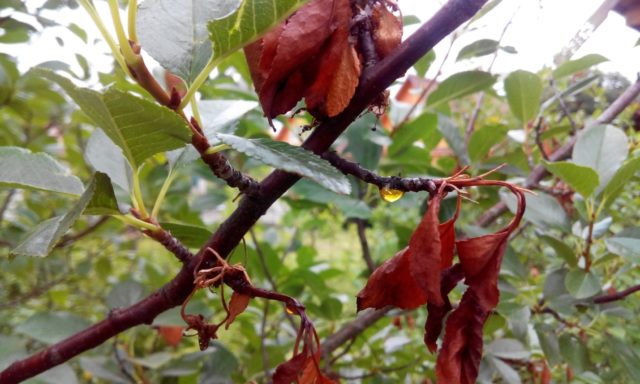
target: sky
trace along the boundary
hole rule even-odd
[[[510,45],[516,48],[517,54],[500,53],[493,68],[494,72],[505,74],[514,70],[523,69],[535,72],[545,66],[552,66],[554,55],[560,51],[604,0],[503,0],[501,4],[473,26],[473,30],[458,38],[452,47],[452,52],[443,69],[444,76],[463,70],[488,68],[490,57],[455,62],[457,51],[468,44],[481,38],[498,39],[509,18],[514,18],[503,39],[503,45]],[[109,71],[111,64],[106,45],[82,8],[52,12],[44,14],[65,26],[74,21],[89,32],[89,43],[85,44],[65,27],[47,28],[45,33],[40,34],[28,45],[0,45],[0,51],[18,57],[22,71],[47,60],[57,60],[73,63],[72,67],[80,74],[80,67],[76,64],[75,54],[80,53],[87,57],[93,67],[100,71]],[[608,58],[609,62],[601,64],[598,68],[604,71],[619,71],[630,79],[634,79],[640,69],[640,47],[634,47],[640,37],[640,33],[626,26],[623,17],[612,12],[607,19],[574,56],[578,58],[590,53],[598,53]],[[415,15],[423,22],[436,12],[445,0],[399,0],[399,4],[405,15]],[[435,73],[450,44],[451,39],[446,39],[436,47],[436,62],[428,75]],[[109,25],[107,1],[95,1],[96,7]],[[26,0],[27,6],[33,8],[45,0]],[[56,41],[56,37],[62,38],[65,46],[60,46]],[[0,16],[7,14],[0,9]],[[413,27],[408,27],[406,36]]]

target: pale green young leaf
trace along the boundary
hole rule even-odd
[[[124,189],[125,191],[130,192],[132,187],[132,177],[133,173],[130,165],[119,147],[115,145],[102,129],[95,129],[90,136],[85,148],[84,157],[85,161],[95,170],[106,174],[112,182]]]
[[[435,108],[442,104],[465,96],[477,92],[490,88],[496,82],[496,77],[487,72],[479,71],[465,71],[453,75],[444,80],[438,87],[429,97],[427,103],[428,107]]]
[[[307,0],[244,0],[241,6],[233,13],[226,17],[216,20],[210,21],[208,27],[210,34],[210,38],[213,43],[213,59],[219,59],[224,57],[258,38],[269,29],[285,18],[298,7],[304,4]]]
[[[44,153],[33,153],[27,149],[16,147],[0,147],[0,187],[23,188],[27,189],[40,190],[63,193],[73,195],[80,195],[84,189],[81,180],[70,174],[70,171],[64,167],[48,154]]]
[[[536,74],[522,70],[518,70],[508,75],[504,82],[505,89],[509,106],[513,115],[524,124],[533,119],[537,114],[540,108],[540,103],[542,95],[543,87],[542,81]]]
[[[566,161],[558,162],[553,162],[543,161],[545,168],[550,172],[561,179],[574,190],[585,198],[590,197],[599,184],[599,177],[595,170],[589,167],[578,165],[574,163]]]
[[[166,69],[184,79],[187,83],[191,83],[206,65],[212,54],[212,46],[208,36],[207,23],[212,20],[226,17],[237,9],[242,0],[192,0],[186,1],[164,0],[146,0],[139,5],[136,21],[136,27],[142,47]]]
[[[599,54],[589,54],[587,55],[575,60],[571,60],[563,63],[559,66],[553,71],[553,77],[556,79],[560,79],[580,71],[585,70],[595,65],[608,61],[607,58]]]
[[[261,162],[274,167],[309,178],[328,189],[341,194],[349,194],[351,190],[351,186],[347,178],[327,161],[307,150],[283,142],[275,141],[268,139],[247,139],[233,135],[221,134],[216,135],[220,141],[245,154]]]
[[[183,118],[170,109],[121,91],[111,88],[104,93],[77,87],[68,79],[53,72],[37,68],[32,71],[38,75],[57,83],[106,134],[123,152],[133,169],[137,169],[146,159],[157,153],[182,147],[186,143],[190,142],[191,132]]]
[[[77,220],[90,202],[96,191],[98,184],[96,177],[94,177],[89,184],[80,198],[66,214],[48,219],[38,225],[30,231],[17,247],[10,252],[11,257],[16,255],[44,257],[47,256],[62,237],[73,225]]]

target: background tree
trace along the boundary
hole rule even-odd
[[[149,0],[139,5],[131,1],[123,24],[115,1],[109,1],[112,20],[96,12],[90,1],[79,2],[101,29],[114,57],[114,71],[97,75],[83,56],[76,56],[82,75],[65,62],[50,62],[21,74],[12,55],[0,56],[2,217],[1,248],[4,252],[0,325],[0,382],[13,382],[37,376],[33,382],[214,382],[277,381],[334,379],[388,382],[427,380],[471,381],[544,382],[564,378],[573,382],[632,382],[640,379],[635,318],[639,307],[630,295],[638,290],[635,263],[640,251],[640,234],[637,229],[638,134],[629,123],[640,86],[590,69],[606,58],[591,54],[536,73],[517,70],[499,77],[491,73],[491,67],[428,80],[423,77],[434,56],[430,49],[451,32],[466,33],[500,2],[493,1],[474,16],[485,1],[453,0],[397,48],[395,9],[391,2],[352,2],[350,18],[323,21],[307,7],[290,18],[286,28],[270,29],[301,4],[295,1],[264,2],[245,0],[239,12],[236,4],[215,2],[201,8]],[[456,224],[456,238],[465,239],[496,232],[502,241],[511,236],[500,270],[469,269],[460,242],[457,249],[463,266],[440,271],[431,257],[416,264],[416,250],[432,249],[436,227],[455,215],[457,190],[479,204],[463,202]],[[465,349],[470,355],[438,362],[422,342],[426,322],[429,349],[438,348],[425,310],[412,308],[429,300],[429,315],[437,314],[439,277],[446,300],[459,307],[447,323],[455,332],[471,324],[481,340],[467,337]],[[28,10],[22,2],[7,2],[2,43],[26,42],[36,30],[60,27],[42,13],[77,4],[48,0],[23,22]],[[516,232],[500,232],[512,220],[503,213],[516,210],[516,200],[491,188],[468,188],[473,185],[506,185],[505,180],[537,192],[526,196],[525,224]],[[495,282],[501,290],[500,302],[476,323],[461,297],[481,294]],[[461,50],[456,60],[511,53],[498,39],[477,41]],[[274,62],[260,78],[269,38],[293,36],[287,60]],[[431,277],[417,280],[418,288],[398,283],[399,297],[384,297],[392,281],[382,271],[400,270],[403,258],[410,260],[409,276]],[[309,61],[298,51],[312,46],[300,32],[310,28],[320,40],[319,27],[328,29],[312,56],[332,59]],[[290,108],[292,94],[305,96],[309,113],[275,117]],[[386,114],[382,92],[411,69]],[[241,48],[266,33],[258,61],[247,48],[248,66]],[[173,73],[150,73],[140,48]],[[441,356],[450,357],[455,344],[444,337],[439,342]],[[328,72],[350,84],[347,91],[322,76]],[[300,89],[298,72],[318,81]],[[66,27],[86,42],[86,33],[74,23]],[[358,291],[360,307],[381,307],[354,316]],[[476,257],[485,242],[466,241]],[[257,100],[276,127],[276,142]],[[356,17],[368,4],[377,16]],[[333,71],[313,69],[314,65],[334,65]],[[114,22],[114,37],[101,26]],[[271,4],[279,6],[276,13],[265,12]],[[455,176],[465,166],[469,177]],[[79,86],[88,81],[98,91]],[[483,176],[504,162],[507,166]]]

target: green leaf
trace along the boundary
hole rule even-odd
[[[475,163],[479,161],[487,155],[492,147],[500,142],[505,138],[508,131],[508,127],[501,125],[492,125],[490,126],[484,126],[474,131],[470,138],[468,149],[471,162]]]
[[[208,37],[207,23],[211,20],[218,19],[228,16],[237,9],[242,0],[212,0],[184,1],[162,0],[146,0],[139,5],[136,21],[136,27],[141,44],[145,51],[161,64],[166,69],[184,79],[187,83],[191,83],[206,65],[212,54],[212,47]]]
[[[143,357],[131,358],[129,359],[132,363],[154,370],[158,369],[173,359],[172,353],[167,352],[158,352],[147,355]]]
[[[608,250],[613,253],[622,256],[635,263],[640,262],[640,228],[636,227],[630,227],[632,228],[627,228],[616,234],[616,235],[605,240],[606,245]]]
[[[593,273],[585,271],[581,269],[572,269],[567,274],[565,280],[565,286],[570,294],[577,299],[584,299],[593,296],[598,293],[601,289],[600,283],[597,277]]]
[[[611,125],[598,125],[587,129],[580,134],[573,149],[572,159],[576,164],[592,168],[597,172],[600,178],[599,190],[608,184],[627,157],[629,149],[629,145],[627,137],[623,131]]]
[[[540,346],[550,366],[551,365],[555,365],[561,363],[560,349],[558,339],[555,333],[556,329],[549,324],[542,323],[538,323],[534,327],[540,343]]]
[[[297,174],[311,179],[328,189],[341,194],[349,194],[351,190],[351,186],[347,178],[327,161],[307,150],[283,142],[275,141],[268,139],[247,139],[232,135],[222,134],[218,134],[217,137],[220,141],[230,146],[236,150],[263,163],[285,171]]]
[[[53,217],[41,223],[30,231],[17,247],[11,251],[10,256],[20,255],[44,257],[48,255],[61,238],[71,227],[76,221],[88,205],[96,191],[98,183],[95,176],[89,184],[80,198],[65,215]]]
[[[362,201],[348,196],[341,195],[323,188],[319,188],[316,184],[306,180],[301,180],[290,190],[301,199],[325,205],[332,204],[342,211],[345,216],[355,218],[367,219],[371,218],[372,212],[370,207]]]
[[[393,133],[393,142],[388,148],[388,153],[391,158],[402,154],[408,148],[412,147],[416,142],[421,141],[426,149],[430,150],[434,148],[440,140],[441,136],[438,132],[438,116],[432,113],[424,113],[419,116],[408,123],[401,126]]]
[[[65,363],[61,365],[56,366],[49,370],[34,377],[27,382],[29,384],[57,384],[61,383],[70,384],[75,384],[80,383],[74,370],[70,365]]]
[[[566,333],[559,336],[559,342],[560,352],[562,356],[569,365],[577,374],[587,370],[590,365],[588,353],[586,346],[576,337],[570,334]]]
[[[161,223],[161,227],[167,230],[187,247],[192,248],[199,248],[209,239],[212,233],[207,229],[202,227],[176,223],[166,223]]]
[[[242,4],[235,12],[228,16],[220,19],[209,22],[208,27],[210,34],[210,38],[213,43],[213,58],[219,59],[224,57],[256,39],[266,32],[285,18],[297,8],[306,2],[306,0],[244,0]]]
[[[560,100],[564,100],[568,97],[579,93],[584,90],[601,77],[602,76],[598,74],[594,74],[594,75],[587,77],[576,82],[572,84],[567,88],[563,91],[554,95],[548,99],[543,102],[541,108],[541,112],[545,111],[548,108],[556,103]],[[541,136],[541,140],[545,138]]]
[[[627,162],[621,166],[606,185],[602,191],[602,201],[606,209],[617,197],[624,189],[627,184],[640,170],[640,156]]]
[[[445,79],[429,97],[427,102],[427,106],[434,108],[440,105],[448,102],[491,87],[496,81],[496,77],[487,72],[479,71],[466,71],[457,73]]]
[[[337,320],[341,319],[343,305],[341,301],[333,297],[326,297],[322,302],[320,308],[322,312],[322,316],[330,320]]]
[[[515,339],[507,338],[498,339],[490,343],[487,347],[487,352],[495,356],[503,359],[516,360],[528,359],[530,355],[529,351],[525,349],[524,345],[519,341]]]
[[[26,149],[17,147],[0,147],[0,186],[15,188],[22,188],[49,191],[75,195],[80,195],[84,189],[81,180],[70,174],[69,170],[64,167],[48,154],[44,153],[33,153]]]
[[[21,323],[15,328],[15,332],[23,334],[35,340],[48,344],[54,344],[88,327],[90,323],[84,319],[66,312],[47,312],[35,314],[25,321]]]
[[[556,68],[553,72],[553,77],[557,80],[575,73],[589,68],[600,63],[608,61],[607,57],[597,54],[589,54],[578,59],[565,62]]]
[[[0,106],[1,106],[9,102],[14,92],[14,84],[13,80],[11,76],[8,72],[4,65],[0,65]]]
[[[439,113],[438,118],[438,128],[448,144],[453,150],[459,161],[464,165],[470,164],[470,161],[466,146],[464,145],[464,141],[459,128],[453,120]]]
[[[115,145],[102,129],[97,129],[92,132],[87,143],[84,155],[85,161],[95,170],[104,173],[117,185],[125,190],[130,193],[132,184],[132,171],[131,167],[122,153],[121,149]]]
[[[513,368],[506,362],[498,358],[490,357],[489,360],[502,379],[501,383],[510,384],[521,384],[522,382],[520,377],[518,371]]]
[[[186,147],[167,152],[166,155],[169,164],[170,172],[172,172],[187,165],[188,164],[200,158],[200,155],[195,148],[191,145],[187,145]]]
[[[458,54],[456,61],[477,57],[488,55],[496,52],[499,46],[499,42],[495,40],[489,39],[481,39],[462,48]]]
[[[536,225],[544,228],[549,227],[553,227],[565,230],[569,229],[569,220],[566,213],[558,201],[554,197],[538,191],[537,195],[525,194],[527,208],[524,215],[525,219]],[[502,200],[506,203],[511,212],[515,212],[516,206],[516,201],[512,194],[501,191],[500,196]]]
[[[599,185],[599,177],[595,170],[589,167],[578,165],[571,162],[564,161],[562,162],[550,162],[542,160],[546,169],[553,174],[561,179],[574,190],[585,198],[589,198]]]
[[[426,73],[434,61],[435,61],[436,55],[434,50],[430,50],[416,62],[413,66],[416,72],[419,77],[425,77]]]
[[[94,176],[96,185],[95,191],[90,201],[84,211],[84,215],[117,215],[121,214],[110,178],[105,174],[97,171]]]
[[[573,267],[577,266],[577,260],[574,250],[565,243],[553,237],[547,235],[543,235],[538,237],[539,238],[553,248],[557,256],[561,258],[566,261],[569,266]]]
[[[170,109],[113,88],[108,89],[104,94],[92,90],[77,87],[68,79],[47,70],[37,68],[32,70],[37,75],[57,83],[106,134],[121,150],[135,171],[147,158],[157,153],[182,147],[190,141],[191,133],[185,121],[180,116]]]
[[[542,81],[536,74],[522,70],[518,70],[508,75],[504,82],[505,89],[507,98],[512,114],[524,124],[533,119],[537,114],[540,108],[540,103],[542,95],[543,87]]]
[[[255,101],[239,100],[205,100],[197,102],[203,121],[203,130],[208,140],[212,143],[217,142],[216,133],[234,133],[229,128],[248,112],[256,108],[259,104]]]
[[[114,285],[107,296],[106,301],[107,306],[111,309],[120,308],[125,308],[136,303],[144,298],[146,294],[144,286],[138,282],[130,280],[125,280]]]
[[[615,337],[609,338],[609,342],[612,349],[612,356],[620,362],[625,369],[632,382],[640,382],[640,357],[630,344]]]

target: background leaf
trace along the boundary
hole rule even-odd
[[[499,42],[495,40],[491,39],[480,39],[462,48],[459,52],[456,61],[458,61],[470,58],[483,56],[491,54],[496,52],[499,46]]]
[[[306,177],[311,179],[328,189],[341,194],[349,194],[351,190],[351,186],[347,178],[339,171],[328,162],[309,151],[283,142],[275,141],[268,139],[247,139],[233,135],[221,134],[216,135],[220,141],[245,154],[267,165]]]
[[[496,77],[487,72],[479,71],[466,71],[454,74],[449,77],[440,83],[437,88],[429,97],[427,103],[429,107],[434,108],[440,105],[448,102],[468,95],[477,92],[490,88],[496,81]]]
[[[189,84],[203,70],[212,54],[212,47],[208,36],[207,23],[212,20],[222,18],[234,12],[240,4],[241,0],[146,0],[139,5],[136,21],[136,27],[142,47],[147,52],[167,70],[179,76]]]
[[[598,125],[587,129],[580,134],[573,149],[572,158],[576,164],[592,168],[597,172],[600,177],[600,182],[599,189],[602,189],[612,178],[627,157],[629,149],[629,145],[627,137],[623,131],[611,125]]]
[[[518,70],[508,75],[504,82],[507,98],[512,114],[524,124],[533,119],[537,114],[540,109],[540,104],[543,88],[542,82],[536,74],[522,70]]]
[[[556,79],[560,79],[580,71],[585,70],[591,67],[600,63],[608,61],[607,58],[599,54],[589,54],[575,60],[570,60],[558,66],[553,72],[553,77]]]
[[[581,269],[572,269],[567,274],[565,280],[565,285],[569,293],[577,299],[584,299],[593,296],[599,292],[600,292],[601,288],[600,284],[596,276],[595,276],[590,272],[586,272]]]
[[[84,188],[80,179],[70,174],[70,171],[64,167],[47,153],[33,153],[27,149],[16,147],[0,147],[0,186],[22,188],[57,192],[74,195],[80,195]]]
[[[104,173],[116,184],[128,192],[131,191],[132,179],[132,170],[127,160],[123,155],[121,149],[112,142],[102,129],[97,129],[92,132],[85,148],[84,157],[86,162],[95,170]]]
[[[305,3],[305,0],[244,0],[236,12],[224,18],[209,22],[208,27],[210,34],[210,38],[213,43],[214,58],[222,58],[258,38],[270,28],[286,17],[298,7]]]
[[[545,168],[550,172],[561,179],[573,189],[585,198],[591,197],[591,195],[599,185],[599,177],[595,170],[589,167],[579,165],[569,162],[551,162],[543,161]]]
[[[61,312],[48,312],[33,315],[24,322],[16,327],[15,331],[25,335],[35,340],[48,344],[54,344],[74,334],[90,325],[88,321],[72,314]]]

